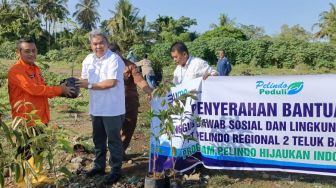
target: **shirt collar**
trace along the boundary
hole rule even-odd
[[[190,54],[189,57],[185,65],[184,66],[180,66],[183,67],[187,68],[190,64],[192,57]]]
[[[37,65],[35,63],[31,65],[25,62],[20,58],[18,61],[18,65],[19,64],[26,68],[30,68],[37,67]]]
[[[102,57],[98,58],[95,54],[93,55],[94,59],[99,60],[103,60],[110,56],[112,53],[113,52],[109,49],[108,48],[106,52]]]

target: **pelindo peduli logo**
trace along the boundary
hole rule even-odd
[[[305,83],[301,81],[297,82],[288,83],[281,81],[283,82],[276,82],[264,81],[260,80],[256,82],[256,89],[257,89],[259,94],[262,95],[293,95],[297,94],[302,91],[304,84]]]

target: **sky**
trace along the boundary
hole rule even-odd
[[[190,31],[196,31],[198,34],[210,30],[210,24],[218,24],[220,14],[225,14],[237,24],[252,25],[263,27],[267,35],[275,35],[280,33],[282,24],[286,24],[290,26],[299,25],[311,32],[315,32],[318,28],[312,29],[313,25],[319,21],[319,15],[324,11],[330,11],[330,3],[336,4],[336,0],[130,0],[130,3],[139,9],[139,16],[146,16],[147,22],[154,21],[159,15],[164,16],[171,16],[175,19],[185,16],[197,20],[197,26],[190,27]],[[118,0],[99,0],[100,4],[98,8],[101,21],[111,18],[112,14],[108,10],[115,10],[115,5]],[[79,2],[78,0],[69,0],[68,7],[71,14],[75,11],[75,4]]]

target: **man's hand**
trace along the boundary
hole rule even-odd
[[[60,85],[62,89],[62,94],[67,97],[73,96],[71,95],[75,93],[75,89],[74,87],[70,87],[66,86],[67,83],[65,82]]]
[[[203,80],[205,80],[210,76],[218,76],[217,72],[211,73],[206,72],[203,76]]]
[[[147,94],[147,100],[150,102],[152,99],[152,94]]]
[[[89,84],[87,79],[80,79],[80,80],[76,82],[76,87],[78,84],[80,88],[88,88],[88,84]]]
[[[209,73],[205,73],[203,76],[203,80],[205,80],[212,74]]]
[[[146,94],[146,97],[149,102],[152,100],[152,93],[153,91],[149,86],[145,80],[142,80],[144,81],[139,84],[139,85],[143,90]]]

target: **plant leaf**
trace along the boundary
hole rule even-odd
[[[13,142],[9,128],[4,122],[0,121],[0,124],[2,128],[4,131],[5,135],[7,139],[13,147],[15,147],[15,143]]]
[[[20,165],[16,163],[13,163],[13,169],[15,173],[15,180],[17,183],[20,177],[21,172],[20,167]]]
[[[63,173],[67,178],[71,178],[72,177],[72,173],[65,167],[63,166],[59,168],[58,167],[58,171]]]

